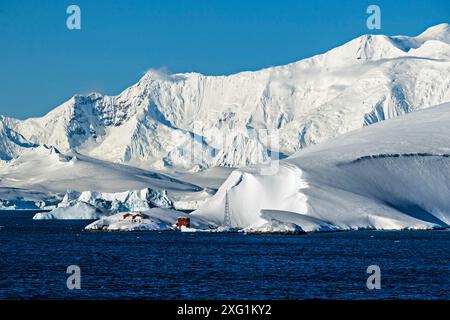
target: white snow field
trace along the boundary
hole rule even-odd
[[[205,204],[192,214],[218,224],[223,224],[227,205],[233,226],[249,232],[275,232],[352,230],[364,228],[388,230],[446,228],[450,225],[450,102],[425,110],[416,112],[360,129],[319,145],[309,147],[280,162],[278,173],[274,175],[263,175],[264,164],[235,170],[215,194]]]
[[[7,117],[0,118],[0,159],[6,160],[20,156],[29,144],[50,145],[65,153],[75,150],[81,154],[108,161],[125,163],[145,169],[198,171],[208,167],[221,166],[239,167],[262,162],[279,154],[290,155],[304,147],[326,141],[339,135],[379,121],[442,103],[450,101],[450,24],[444,23],[430,28],[417,37],[373,35],[363,35],[325,53],[293,63],[252,72],[243,72],[227,76],[207,76],[197,73],[167,75],[156,71],[148,71],[137,83],[116,96],[107,96],[97,93],[75,96],[43,117],[21,121]]]
[[[133,190],[150,189],[159,194],[163,194],[168,200],[173,203],[173,207],[183,209],[194,209],[211,195],[203,190],[204,189],[188,182],[182,181],[167,175],[152,171],[140,169],[135,167],[104,161],[85,156],[74,151],[63,154],[53,147],[43,146],[26,149],[20,157],[5,161],[0,166],[0,209],[51,209],[62,200],[67,190],[80,192],[88,190],[96,190],[91,194],[97,194],[103,192],[120,194],[124,192],[128,194]],[[70,213],[68,217],[74,217]],[[88,217],[82,213],[81,216]]]
[[[72,151],[65,154],[61,153],[54,147],[44,146],[27,149],[20,157],[4,162],[0,166],[0,177],[2,185],[39,190],[46,190],[57,193],[64,192],[68,189],[80,191],[89,190],[95,190],[101,192],[113,192],[142,189],[148,187],[159,189],[169,189],[183,191],[199,191],[203,189],[187,182],[182,182],[167,175],[120,164],[95,159]]]
[[[119,213],[112,216],[103,218],[92,223],[85,227],[86,230],[97,231],[168,231],[175,230],[174,224],[179,216],[188,216],[188,215],[174,210],[157,208],[154,208],[149,210],[137,212],[133,212]],[[215,225],[200,217],[191,217],[191,230],[208,230]],[[133,214],[137,215],[133,218]],[[185,231],[190,231],[189,229]]]

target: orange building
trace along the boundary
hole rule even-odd
[[[189,228],[190,226],[190,218],[188,217],[178,217],[177,220],[176,225],[179,229],[180,228],[183,226]]]

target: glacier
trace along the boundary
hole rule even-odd
[[[126,165],[104,161],[80,154],[74,151],[63,153],[54,147],[44,145],[26,149],[20,157],[0,163],[0,209],[52,209],[63,200],[69,190],[80,193],[84,192],[99,193],[131,193],[135,190],[150,189],[163,195],[172,203],[174,208],[191,210],[197,208],[210,194],[204,188],[169,175],[154,171],[141,169]]]
[[[84,192],[70,191],[66,193],[62,201],[58,204],[56,208],[49,212],[39,212],[32,218],[36,220],[55,219],[70,219],[74,220],[87,219],[97,219],[112,215],[116,213],[132,211],[144,211],[156,207],[166,209],[173,209],[173,202],[169,199],[165,190],[159,191],[155,191],[148,188],[140,190],[115,193],[107,193],[86,191]]]
[[[327,142],[301,150],[288,158],[280,161],[277,173],[270,175],[264,174],[264,164],[235,170],[212,197],[191,215],[202,217],[218,224],[223,224],[227,205],[233,227],[250,232],[294,231],[299,230],[305,232],[367,229],[388,230],[450,228],[450,125],[450,102],[442,105],[381,122],[352,132]]]

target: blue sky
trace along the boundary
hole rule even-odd
[[[212,75],[226,74],[288,63],[323,52],[362,34],[372,33],[417,35],[432,25],[450,21],[450,0],[416,0],[376,1],[354,0],[327,1],[321,0],[310,1],[290,0],[267,1],[207,0],[174,1],[128,0],[39,0],[0,0],[0,114],[22,118],[42,115],[77,93],[87,93],[93,91],[114,95],[136,82],[145,71],[151,68],[163,68],[171,72],[183,72],[194,71]],[[371,4],[378,4],[382,11],[382,29],[378,32],[366,29],[366,8]],[[70,31],[66,27],[66,9],[71,3],[81,7],[82,29]]]

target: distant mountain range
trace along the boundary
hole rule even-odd
[[[364,35],[325,53],[287,65],[268,68],[253,72],[243,72],[227,76],[210,76],[194,73],[168,75],[155,71],[149,71],[137,83],[116,96],[107,96],[97,93],[77,95],[40,118],[32,118],[23,121],[0,116],[0,158],[5,163],[39,146],[54,147],[62,153],[71,151],[96,159],[127,164],[146,169],[195,170],[216,166],[228,166],[237,167],[262,162],[278,154],[284,157],[312,144],[320,143],[345,133],[383,120],[445,102],[450,100],[450,25],[446,23],[429,28],[417,37],[373,35]],[[190,153],[191,147],[198,151],[193,157]]]

